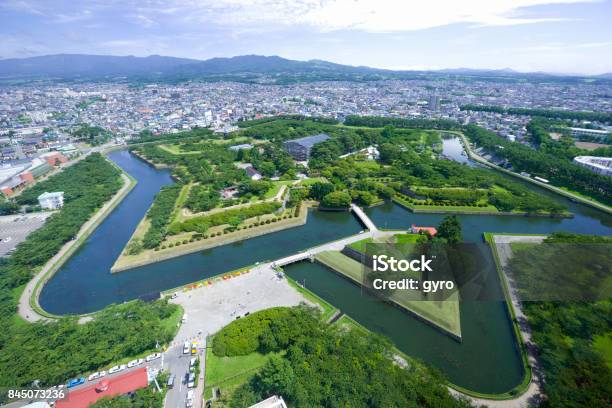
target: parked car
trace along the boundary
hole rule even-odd
[[[100,376],[99,374],[99,378],[101,378],[105,376],[106,376],[107,372],[104,370],[103,370],[99,372]]]
[[[129,362],[128,362],[127,366],[128,368],[132,368],[136,366],[141,365],[144,361],[144,359],[136,359]]]
[[[146,362],[148,362],[152,361],[161,357],[161,353],[154,353],[149,355],[145,357]]]
[[[94,372],[96,373],[92,373],[88,378],[88,381],[90,381],[98,379],[100,377],[100,373],[98,372]]]
[[[190,370],[196,369],[195,368],[195,367],[197,359],[194,356],[192,359],[191,357],[189,368],[190,366]]]
[[[189,373],[188,375],[188,379],[187,384],[188,388],[194,388],[195,386],[195,374],[193,373]]]
[[[67,388],[71,388],[82,384],[86,381],[84,377],[80,377],[80,378],[70,380],[67,384]]]
[[[190,352],[190,344],[189,342],[185,342],[184,345],[183,350],[183,354],[189,354]]]
[[[125,369],[126,369],[127,366],[124,364],[120,365],[118,365],[111,368],[108,372],[109,374],[113,374],[121,371]]]
[[[175,380],[175,375],[173,374],[169,376],[167,383],[167,387],[169,388],[173,388]]]

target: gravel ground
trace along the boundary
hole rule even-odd
[[[181,326],[173,343],[177,345],[201,335],[205,336],[216,332],[240,316],[257,311],[277,306],[294,306],[307,301],[302,295],[289,285],[285,279],[277,277],[275,273],[269,268],[255,268],[249,273],[223,281],[217,281],[211,286],[206,286],[184,292],[177,292],[177,297],[171,301],[183,307],[187,316],[186,320]]]

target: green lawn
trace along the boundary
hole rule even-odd
[[[280,181],[273,181],[272,184],[272,188],[269,189],[265,194],[263,198],[265,199],[269,199],[275,197],[278,193],[283,185],[288,186],[290,185],[295,181],[291,180],[284,180]]]
[[[325,177],[313,177],[315,178],[310,178],[301,180],[299,184],[303,186],[308,186],[318,182],[322,182],[324,183],[328,181]]]
[[[343,274],[360,284],[363,280],[363,273],[364,265],[345,255],[338,251],[325,251],[315,255],[315,259],[322,264]]]
[[[253,353],[244,356],[224,357],[216,356],[212,351],[212,347],[207,347],[206,354],[205,381],[206,387],[204,393],[207,399],[212,397],[212,388],[219,388],[224,401],[229,400],[228,396],[239,386],[245,382],[253,375],[274,355],[281,355],[281,353],[270,353],[265,355],[258,353]]]

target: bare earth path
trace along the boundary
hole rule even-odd
[[[76,238],[66,243],[54,257],[50,259],[36,275],[29,281],[21,295],[18,307],[18,315],[29,322],[35,322],[41,320],[49,320],[49,318],[41,315],[31,306],[30,300],[34,291],[36,290],[35,297],[37,304],[39,295],[45,280],[50,278],[54,269],[58,269],[63,262],[58,262],[64,258],[67,259],[94,230],[98,225],[127,194],[135,184],[132,180],[122,173],[121,176],[124,182],[124,184],[118,192],[108,201],[86,222],[82,226],[77,234]],[[83,318],[84,322],[88,318]],[[38,286],[39,282],[43,283]]]
[[[543,394],[541,386],[543,378],[541,365],[537,359],[537,351],[535,343],[533,343],[531,330],[526,317],[522,310],[515,283],[509,275],[507,268],[508,262],[512,255],[512,250],[510,244],[515,242],[528,243],[541,243],[547,236],[523,236],[495,235],[494,240],[501,268],[509,290],[510,298],[515,315],[519,325],[522,338],[527,348],[527,355],[529,363],[532,369],[532,375],[530,383],[527,390],[521,395],[513,399],[505,400],[492,400],[466,396],[471,402],[478,406],[482,405],[494,408],[526,408],[530,406],[535,406],[543,398]],[[465,395],[450,388],[451,394],[464,396]]]

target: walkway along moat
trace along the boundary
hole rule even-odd
[[[161,186],[172,183],[168,170],[156,170],[124,151],[109,154],[110,158],[138,181],[136,187],[96,230],[87,241],[44,287],[39,302],[46,311],[56,314],[79,314],[98,310],[112,303],[118,303],[147,294],[172,288],[260,261],[278,259],[320,244],[356,234],[363,228],[353,215],[347,212],[311,212],[306,225],[284,231],[138,268],[119,274],[111,274],[109,270]],[[522,379],[520,359],[516,351],[514,339],[503,302],[463,302],[461,306],[463,342],[458,343],[396,308],[363,297],[359,288],[320,265],[303,262],[286,267],[288,274],[300,281],[306,278],[306,287],[316,293],[371,330],[386,335],[406,354],[423,360],[439,368],[455,384],[477,391],[490,393],[508,391]],[[576,217],[569,219],[530,218],[526,217],[460,216],[466,238],[473,241],[482,241],[482,232],[547,233],[558,230],[612,235],[612,217],[595,210],[558,198],[569,206]],[[412,224],[423,225],[438,225],[443,215],[413,214],[391,203],[365,210],[379,228],[405,229]],[[497,277],[488,280],[486,285],[494,291],[500,289]]]

